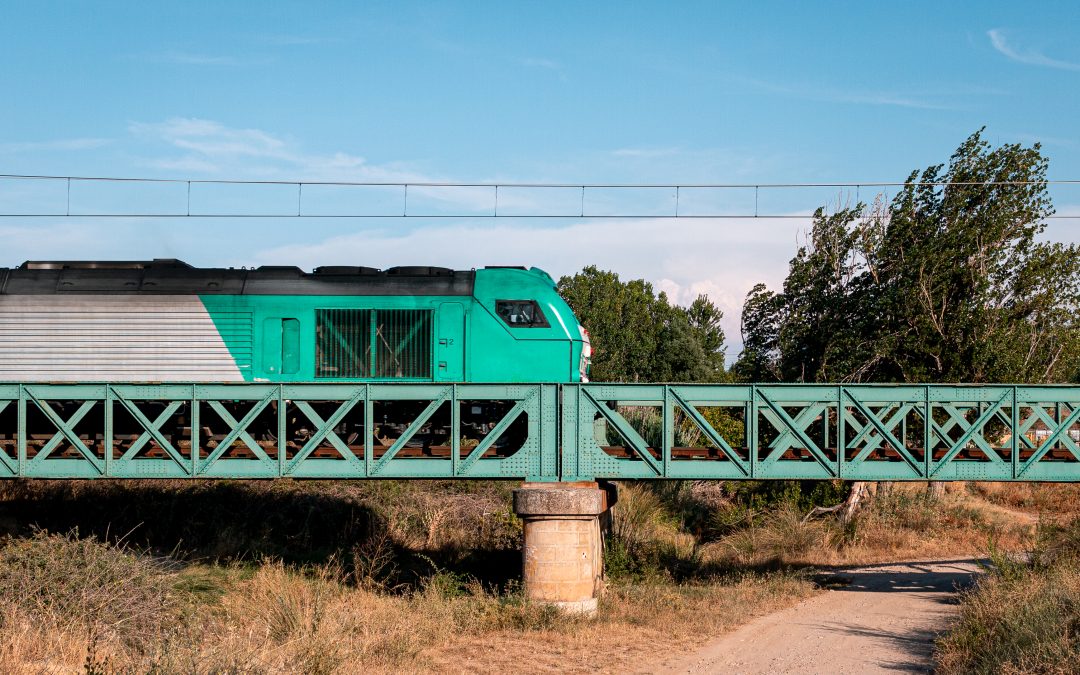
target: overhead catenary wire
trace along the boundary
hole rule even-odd
[[[1060,179],[1010,181],[881,181],[742,183],[703,183],[681,182],[659,183],[626,183],[606,182],[594,183],[572,182],[519,182],[507,181],[485,182],[437,181],[358,181],[324,180],[246,179],[198,179],[176,178],[97,176],[33,174],[0,174],[0,179],[21,179],[124,182],[141,182],[211,184],[329,185],[352,186],[413,187],[562,188],[755,188],[866,187],[974,185],[1050,185],[1067,184],[1080,185],[1080,179],[1065,180]]]
[[[29,174],[0,174],[0,181],[64,181],[66,185],[64,210],[0,210],[0,218],[337,218],[423,218],[446,219],[480,218],[527,219],[645,219],[667,218],[688,219],[806,219],[810,213],[762,213],[760,203],[762,190],[789,190],[823,188],[854,191],[858,203],[863,188],[880,188],[972,186],[1080,186],[1080,180],[962,181],[858,181],[842,182],[712,183],[524,182],[285,180],[273,179],[205,179]],[[71,188],[73,182],[143,183],[184,185],[186,189],[184,208],[175,211],[101,212],[73,210]],[[199,211],[192,208],[192,185],[287,186],[296,188],[296,211],[270,213]],[[304,211],[304,186],[391,188],[402,189],[401,208],[397,213],[313,213]],[[635,213],[590,213],[586,207],[586,193],[591,190],[672,190],[673,211],[669,212]],[[492,189],[492,207],[465,212],[409,212],[409,188]],[[580,207],[573,212],[517,213],[499,210],[499,190],[522,189],[571,189],[580,191]],[[708,190],[753,190],[753,213],[688,213],[682,206],[683,191]],[[1047,215],[1047,219],[1080,219],[1080,214]],[[441,199],[446,202],[460,201],[444,194]]]

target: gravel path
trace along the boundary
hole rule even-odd
[[[955,611],[955,589],[970,583],[980,569],[975,559],[882,564],[834,570],[838,586],[794,607],[760,618],[706,645],[694,652],[657,663],[646,669],[651,672],[748,674],[757,673],[925,673],[930,671],[933,638],[946,628]]]

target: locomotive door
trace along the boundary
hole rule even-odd
[[[465,318],[463,305],[459,303],[444,303],[440,305],[437,326],[438,334],[436,353],[436,379],[444,381],[464,381],[464,368]]]
[[[263,322],[262,345],[262,371],[273,379],[282,376],[294,376],[300,371],[300,323],[298,319],[285,317],[265,318]]]

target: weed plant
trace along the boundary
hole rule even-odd
[[[976,586],[962,595],[959,622],[938,642],[937,659],[938,671],[942,673],[1073,673],[1080,662],[1080,519],[1064,526],[1041,525],[1035,544],[1026,556],[1009,555],[992,544],[990,548],[991,568]]]

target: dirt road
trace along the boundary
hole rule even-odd
[[[694,652],[648,668],[651,672],[748,674],[763,673],[926,673],[931,667],[932,641],[955,613],[955,588],[969,584],[980,568],[973,559],[871,565],[834,571],[839,586],[791,608],[760,618]]]

